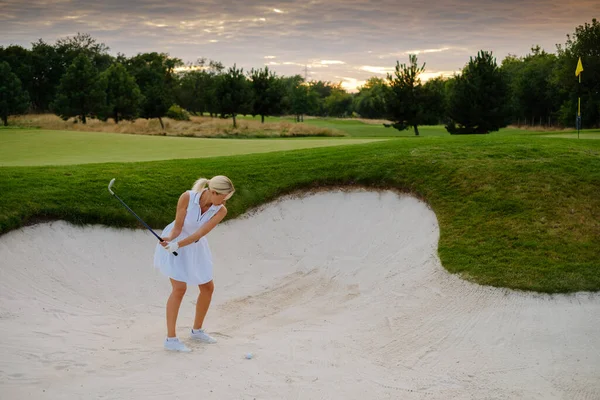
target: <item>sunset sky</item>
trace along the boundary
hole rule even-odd
[[[190,63],[201,57],[220,61],[229,67],[235,63],[246,70],[267,65],[280,75],[304,74],[305,65],[308,70],[308,78],[340,82],[351,92],[371,76],[385,77],[386,72],[392,71],[397,60],[406,64],[409,53],[417,53],[420,63],[427,63],[424,79],[442,74],[450,75],[463,67],[465,63],[481,49],[493,51],[499,64],[507,54],[525,55],[537,43],[548,52],[555,52],[557,43],[564,44],[567,34],[574,33],[575,27],[600,16],[600,0],[561,1],[557,0],[516,1],[480,0],[371,1],[361,0],[339,1],[214,1],[102,0],[98,1],[36,0],[26,2],[0,0],[0,45],[18,44],[29,48],[31,43],[40,38],[53,44],[58,38],[74,35],[78,32],[87,33],[108,46],[111,54],[123,53],[128,56],[151,51],[164,52]]]

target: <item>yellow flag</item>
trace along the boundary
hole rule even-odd
[[[580,56],[579,58],[575,73],[575,76],[579,76],[580,74],[583,70],[582,62]]]

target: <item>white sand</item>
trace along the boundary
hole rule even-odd
[[[165,352],[162,347],[165,332],[164,305],[171,286],[151,265],[155,239],[147,230],[120,230],[101,227],[78,228],[63,222],[41,224],[5,234],[0,241],[0,400],[27,399],[541,399],[600,399],[600,295],[585,293],[555,296],[530,294],[473,285],[445,272],[436,255],[439,230],[435,215],[420,201],[390,193],[348,192],[333,191],[300,198],[286,198],[248,216],[219,225],[208,237],[216,260],[216,292],[205,325],[220,341],[214,345],[190,343],[194,351],[188,354]],[[188,331],[192,322],[197,288],[190,287],[184,300],[178,322],[179,336],[189,344]],[[245,352],[254,352],[255,359],[244,360]]]

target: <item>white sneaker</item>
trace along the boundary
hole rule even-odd
[[[164,344],[165,349],[173,351],[187,352],[191,352],[191,349],[187,347],[184,343],[180,342],[178,338],[170,338],[172,339],[166,338]]]
[[[218,341],[209,335],[202,329],[196,330],[192,329],[190,335],[192,339],[198,340],[207,343],[215,343]]]

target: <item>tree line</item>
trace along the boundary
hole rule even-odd
[[[89,118],[119,122],[139,118],[157,118],[164,128],[162,118],[188,119],[190,114],[232,119],[235,127],[237,115],[267,116],[294,115],[299,122],[305,115],[321,117],[359,117],[392,121],[387,126],[401,130],[412,129],[418,136],[418,126],[443,124],[451,134],[489,133],[511,124],[573,127],[580,97],[583,127],[600,127],[600,23],[594,18],[591,23],[578,26],[573,34],[568,34],[565,45],[558,45],[555,55],[535,45],[526,56],[509,55],[498,64],[492,53],[482,50],[472,56],[459,73],[447,78],[440,77],[422,82],[420,76],[425,70],[425,64],[419,65],[417,55],[410,55],[407,64],[396,62],[395,69],[384,78],[372,77],[354,93],[347,92],[340,83],[317,80],[306,81],[301,75],[279,76],[266,66],[248,71],[234,65],[227,68],[219,61],[203,59],[188,64],[165,53],[141,53],[131,57],[110,55],[108,47],[87,34],[78,34],[49,44],[40,39],[28,49],[15,45],[0,48],[0,116],[6,126],[10,115],[53,112],[65,120],[73,118],[85,124]],[[574,74],[577,61],[581,56],[584,67],[583,79],[580,84]]]

